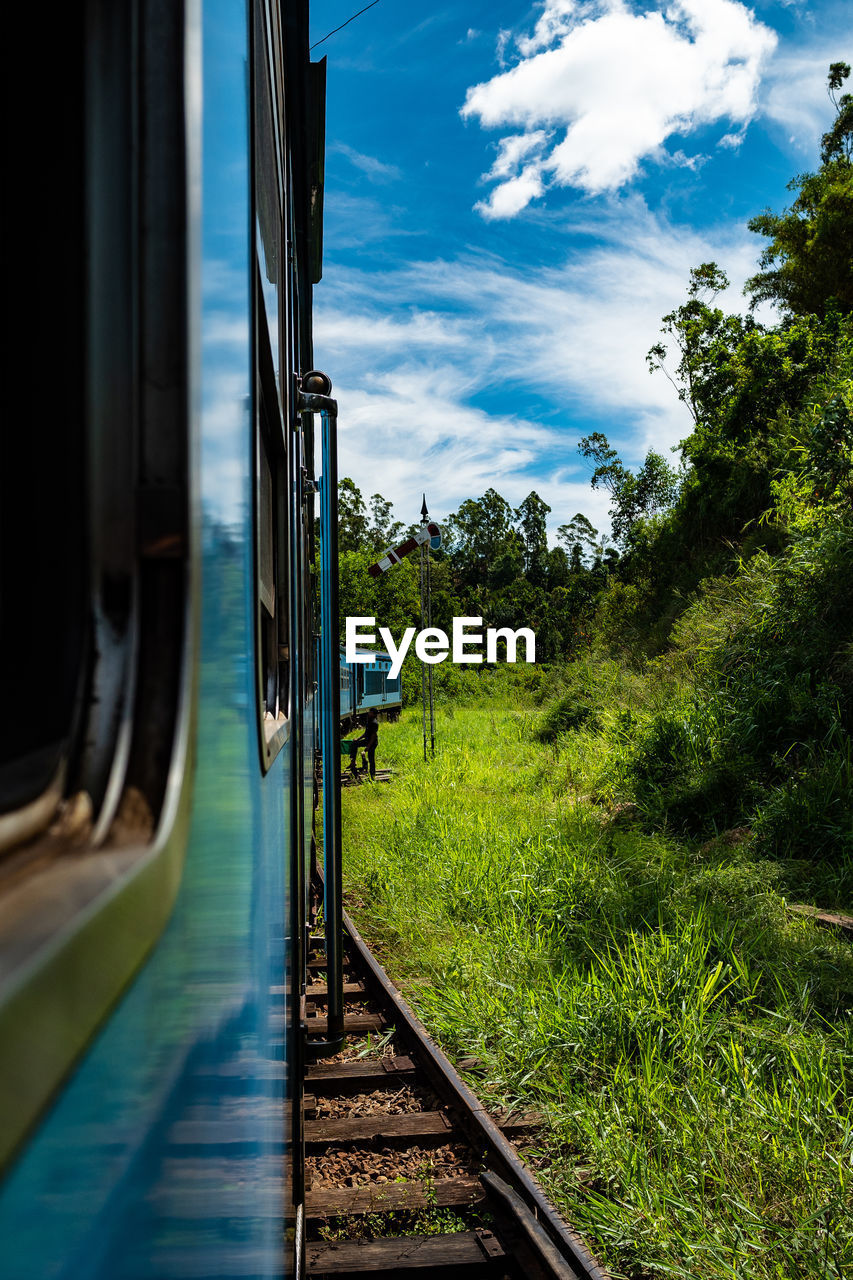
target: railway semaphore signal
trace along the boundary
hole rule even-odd
[[[428,518],[429,514],[424,493],[421,511],[421,523],[414,533],[396,546],[387,549],[374,564],[369,567],[368,573],[375,578],[379,577],[419,548],[420,560],[421,630],[431,625],[430,549],[438,550],[441,544],[441,528]],[[422,663],[422,706],[424,759],[427,760],[426,708],[429,703],[431,756],[435,756],[435,727],[432,667]]]
[[[419,540],[420,554],[421,629],[430,628],[432,624],[431,611],[430,546],[437,548],[440,544],[440,532],[438,538],[422,536]],[[426,711],[427,701],[427,686],[430,718],[430,730],[431,758],[435,757],[435,726],[432,666],[422,662],[422,712],[424,761],[427,757]],[[428,518],[429,514],[424,493],[421,511],[421,530],[418,532],[424,535],[437,526],[430,524]]]
[[[385,550],[379,560],[369,567],[368,572],[372,577],[378,577],[396,564],[401,562],[405,557],[428,541],[432,550],[438,550],[441,543],[441,533],[438,524],[428,522],[421,525],[414,534],[395,546]]]

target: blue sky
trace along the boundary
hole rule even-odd
[[[664,376],[648,374],[644,354],[657,339],[660,317],[683,299],[689,267],[715,258],[733,280],[727,307],[745,309],[741,283],[754,269],[762,241],[746,229],[747,218],[767,205],[780,210],[790,198],[784,187],[794,174],[816,166],[819,138],[833,116],[824,86],[829,61],[853,58],[853,18],[847,4],[679,0],[667,5],[600,0],[507,0],[419,6],[384,0],[312,52],[328,57],[325,274],[315,293],[315,361],[332,376],[340,403],[341,473],[351,475],[367,495],[379,490],[406,521],[417,519],[422,488],[437,518],[493,486],[515,505],[533,488],[552,506],[551,529],[582,509],[600,526],[606,523],[606,500],[589,487],[589,467],[576,452],[579,436],[600,429],[632,464],[651,446],[665,452],[689,431],[689,421]],[[318,40],[359,8],[358,0],[313,0],[312,40]]]

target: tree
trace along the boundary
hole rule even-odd
[[[845,159],[849,162],[853,157],[853,95],[847,93],[838,98],[838,93],[851,71],[850,65],[842,62],[837,62],[830,65],[828,79],[828,94],[836,110],[836,118],[832,127],[822,138],[821,160],[825,165],[837,159]]]
[[[672,372],[666,367],[667,345],[661,342],[648,353],[650,370],[663,370],[691,411],[695,428],[680,444],[683,474],[674,514],[673,540],[683,542],[682,563],[690,559],[696,572],[721,572],[734,544],[742,542],[745,528],[756,523],[772,505],[771,480],[775,470],[788,464],[791,443],[788,422],[810,394],[815,379],[831,360],[839,338],[841,318],[835,310],[824,319],[811,315],[790,318],[783,324],[768,330],[750,317],[729,316],[713,304],[716,293],[729,283],[714,263],[705,263],[691,272],[686,302],[663,318],[663,331],[678,354],[678,365]],[[614,471],[612,458],[601,458],[608,476]],[[764,523],[762,537],[774,536],[770,524]],[[621,499],[631,495],[623,486]]]
[[[403,523],[392,519],[393,503],[383,498],[380,494],[376,493],[370,498],[370,525],[367,531],[367,539],[372,550],[378,553],[398,542],[404,533],[405,527]]]
[[[572,570],[566,551],[561,547],[556,547],[548,551],[546,561],[547,590],[552,593],[558,587],[564,589],[568,587]]]
[[[832,308],[849,315],[853,309],[853,151],[853,95],[837,95],[850,73],[850,65],[838,61],[830,66],[827,89],[837,112],[834,124],[822,139],[821,166],[817,173],[800,175],[787,188],[798,193],[791,207],[778,216],[768,209],[749,221],[749,229],[770,239],[760,258],[761,269],[744,286],[753,307],[764,300],[778,304],[788,317],[812,313],[823,317]]]
[[[492,569],[513,545],[515,536],[512,524],[513,509],[496,490],[490,487],[479,500],[466,499],[444,525],[448,535],[449,553],[455,567],[465,585],[476,588],[487,586]]]
[[[490,589],[499,589],[510,584],[523,575],[524,569],[524,555],[520,536],[515,531],[511,530],[504,548],[492,563],[487,573],[487,584]]]
[[[387,626],[397,637],[407,626],[420,626],[420,597],[418,567],[416,561],[405,559],[392,570],[375,578],[369,575],[368,570],[374,556],[372,551],[342,552],[339,558],[339,586],[341,642],[344,634],[345,620],[348,616],[374,616],[378,625]]]
[[[588,555],[594,561],[599,552],[598,531],[582,513],[576,513],[569,523],[558,527],[557,534],[558,541],[562,542],[568,554],[572,571],[576,573],[584,568]],[[615,450],[609,452],[616,458]]]
[[[595,432],[581,440],[578,447],[582,455],[598,464],[592,476],[592,488],[602,485],[611,493],[611,521],[614,538],[625,547],[630,544],[635,525],[643,518],[651,517],[672,505],[678,490],[677,473],[660,454],[650,450],[637,475],[625,467],[602,433]]]
[[[547,570],[546,563],[548,550],[546,520],[552,509],[539,496],[536,492],[532,491],[514,512],[516,519],[519,523],[522,541],[525,573],[531,582],[538,586],[544,585]]]
[[[339,480],[338,491],[339,544],[340,552],[352,552],[366,549],[368,524],[365,504],[361,493],[350,477],[345,477]]]
[[[717,295],[729,287],[729,279],[716,263],[710,261],[692,269],[688,278],[688,301],[663,317],[661,331],[674,343],[679,362],[672,373],[665,364],[668,353],[667,343],[658,342],[648,351],[647,360],[650,372],[662,371],[689,410],[695,424],[699,424],[729,387],[726,358],[749,329],[757,327],[751,318],[745,321],[740,316],[728,316],[713,304]]]

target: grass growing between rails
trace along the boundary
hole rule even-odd
[[[553,744],[536,739],[541,710],[508,671],[490,683],[491,695],[439,708],[437,760],[423,763],[420,714],[408,710],[399,724],[380,730],[380,757],[396,774],[390,786],[368,784],[344,793],[345,870],[349,908],[450,1055],[478,1057],[475,1089],[488,1102],[536,1107],[547,1123],[531,1159],[548,1191],[616,1275],[782,1280],[849,1276],[853,1267],[853,1035],[846,1015],[853,990],[853,949],[806,920],[789,918],[771,865],[724,841],[697,848],[624,825],[624,815],[590,800],[606,762],[596,706],[580,711]]]

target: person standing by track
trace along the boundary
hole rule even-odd
[[[370,710],[367,716],[364,734],[354,741],[351,757],[351,770],[355,773],[356,748],[362,747],[368,759],[371,779],[375,779],[376,774],[375,759],[375,754],[378,743],[378,735],[379,719],[376,710]]]

